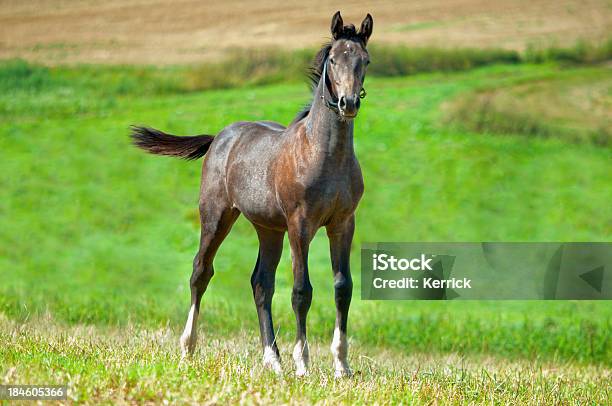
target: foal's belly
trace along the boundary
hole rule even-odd
[[[244,189],[239,193],[232,195],[234,205],[250,222],[263,227],[278,230],[287,230],[287,217],[292,217],[299,211],[298,215],[309,219],[312,225],[318,228],[337,221],[348,218],[354,211],[356,203],[352,196],[348,195],[346,190],[335,190],[331,188],[323,192],[315,199],[311,199],[304,196],[296,201],[292,200],[286,201],[281,197],[276,196],[272,188],[255,189],[251,187],[255,182],[248,185],[244,182],[238,186]]]
[[[278,204],[274,187],[273,164],[280,150],[280,128],[276,130],[269,129],[271,124],[261,123],[249,123],[242,128],[239,140],[231,152],[227,162],[227,170],[225,182],[230,203],[242,213],[248,220],[263,227],[283,230],[287,228],[284,215]]]
[[[290,197],[283,194],[277,196],[273,181],[273,175],[267,165],[244,166],[235,164],[230,170],[228,175],[229,195],[233,206],[239,210],[248,220],[255,224],[268,228],[279,230],[287,230],[287,216],[292,217],[297,209],[301,212],[298,214],[309,218],[314,226],[320,227],[341,218],[345,218],[351,215],[355,208],[358,197],[353,196],[352,191],[344,182],[331,182],[319,185],[311,190],[304,190],[301,184],[294,185],[296,194]]]
[[[273,185],[270,182],[270,174],[265,165],[258,165],[254,167],[244,168],[234,168],[230,171],[228,179],[228,185],[231,184],[228,191],[232,205],[236,208],[251,222],[264,227],[282,230],[286,230],[286,222],[283,211],[278,205]]]

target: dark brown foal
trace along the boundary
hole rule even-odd
[[[353,146],[353,121],[360,107],[360,98],[364,96],[363,83],[369,58],[366,46],[373,27],[372,17],[368,14],[357,31],[353,25],[344,26],[339,11],[333,16],[331,28],[333,40],[319,51],[312,68],[314,101],[287,127],[268,121],[235,123],[225,128],[216,137],[206,136],[178,137],[147,128],[134,127],[132,136],[136,145],[151,153],[194,159],[206,155],[203,166],[199,204],[201,221],[201,239],[191,279],[191,306],[185,329],[181,337],[181,346],[184,357],[193,352],[196,341],[196,328],[201,299],[214,273],[213,260],[218,248],[241,212],[254,225],[259,239],[259,255],[251,277],[251,282],[260,325],[265,365],[277,372],[281,371],[279,352],[275,340],[271,309],[276,270],[282,251],[284,235],[288,233],[292,256],[294,283],[292,293],[292,305],[296,316],[297,336],[293,354],[298,375],[307,374],[309,358],[306,328],[306,318],[313,297],[308,268],[308,252],[311,241],[319,227],[326,227],[329,239],[335,291],[336,321],[331,349],[337,377],[352,374],[348,365],[347,322],[353,287],[350,270],[350,251],[355,225],[354,213],[363,192],[363,180]]]

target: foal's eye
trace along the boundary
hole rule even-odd
[[[330,58],[330,62],[333,66],[335,64],[335,60],[332,58]]]

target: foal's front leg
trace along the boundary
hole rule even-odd
[[[349,219],[339,224],[334,224],[327,226],[327,232],[330,243],[330,250],[332,266],[334,277],[335,301],[337,312],[333,340],[330,348],[333,356],[336,377],[350,376],[352,373],[348,363],[348,354],[347,327],[348,315],[352,294],[353,285],[350,270],[350,250],[354,232],[354,216],[351,216]]]
[[[275,338],[271,311],[272,299],[274,292],[276,269],[281,257],[283,245],[283,240],[284,234],[256,226],[260,244],[258,259],[251,278],[251,282],[260,326],[261,339],[264,352],[264,365],[279,374],[282,372],[279,353]]]
[[[308,268],[308,255],[309,245],[313,237],[312,229],[305,221],[297,220],[290,223],[288,229],[289,240],[291,248],[294,283],[292,293],[292,306],[296,317],[297,327],[297,332],[296,341],[293,352],[293,356],[296,366],[296,375],[303,376],[308,374],[309,355],[309,351],[306,333],[306,319],[312,300],[312,286],[309,279]]]

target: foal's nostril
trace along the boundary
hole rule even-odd
[[[360,105],[361,101],[359,97],[356,99],[356,103],[355,104],[357,109],[361,108],[360,107]]]
[[[341,96],[339,100],[339,106],[341,109],[345,109],[346,107],[346,98],[345,96]]]

